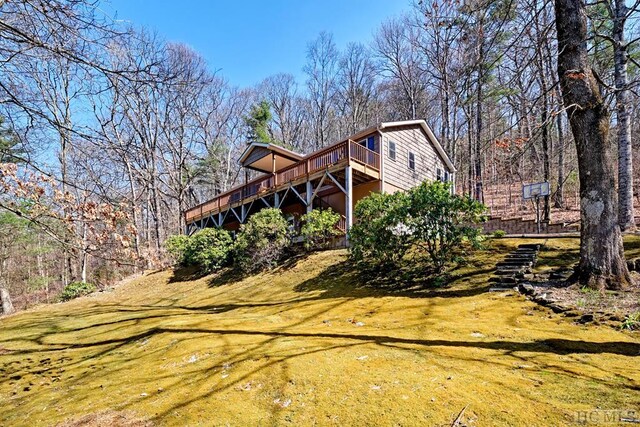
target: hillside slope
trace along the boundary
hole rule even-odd
[[[487,293],[487,277],[499,256],[521,242],[503,240],[456,272],[460,278],[449,288],[420,293],[391,293],[360,287],[357,275],[345,265],[346,251],[329,251],[298,260],[278,271],[237,281],[230,277],[190,277],[186,271],[152,273],[113,290],[67,303],[46,306],[0,320],[0,425],[51,425],[109,411],[129,425],[449,425],[465,405],[465,425],[534,426],[570,425],[578,411],[601,409],[637,409],[640,402],[640,340],[634,335],[603,326],[585,327],[541,308],[513,293]],[[77,425],[101,424],[90,417]]]

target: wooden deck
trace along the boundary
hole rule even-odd
[[[185,216],[186,223],[189,224],[216,213],[224,212],[230,208],[243,205],[292,185],[296,185],[319,178],[326,172],[335,172],[350,166],[356,171],[372,179],[380,179],[380,155],[351,140],[343,141],[311,154],[300,161],[292,165],[271,174],[265,174],[245,184],[236,187],[186,211]]]

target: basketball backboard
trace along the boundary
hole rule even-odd
[[[527,184],[523,185],[523,199],[528,200],[533,199],[537,197],[541,197],[550,195],[550,187],[549,182],[541,182],[539,183]]]

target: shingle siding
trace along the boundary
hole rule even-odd
[[[446,170],[446,166],[423,130],[419,125],[409,127],[387,128],[382,131],[382,141],[384,160],[384,182],[400,189],[408,190],[426,180],[437,180],[437,167]],[[389,159],[388,140],[396,143],[396,160]],[[413,152],[415,156],[415,171],[409,169],[409,152]]]

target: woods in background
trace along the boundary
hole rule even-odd
[[[184,229],[183,211],[241,182],[237,160],[250,138],[266,139],[304,153],[326,146],[358,130],[383,121],[425,118],[456,166],[456,189],[486,204],[493,214],[504,216],[525,215],[532,211],[520,198],[521,183],[551,181],[553,195],[545,200],[544,217],[553,220],[551,207],[578,210],[577,157],[558,82],[555,15],[553,2],[521,0],[419,1],[407,5],[407,14],[384,21],[368,45],[355,41],[339,49],[328,32],[309,42],[302,79],[289,70],[266,78],[254,87],[234,87],[196,52],[181,44],[168,43],[146,29],[123,27],[102,14],[93,0],[13,1],[0,3],[0,158],[4,166],[0,172],[0,289],[8,290],[17,306],[51,298],[65,284],[77,279],[106,285],[122,275],[163,264],[162,241]],[[633,226],[635,178],[633,160],[639,146],[631,137],[638,132],[639,98],[636,93],[638,79],[636,31],[632,24],[637,4],[627,5],[622,0],[600,2],[588,8],[588,50],[602,98],[614,113],[612,142],[618,146],[619,217],[623,230]],[[258,133],[255,119],[262,117]]]

